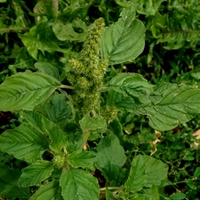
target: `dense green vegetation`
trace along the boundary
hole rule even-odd
[[[96,200],[101,199],[111,200],[115,199],[132,200],[180,200],[184,199],[198,200],[200,188],[199,146],[200,102],[200,3],[196,0],[87,0],[61,0],[36,0],[28,2],[17,0],[0,0],[0,188],[0,200],[28,199],[35,200],[45,199],[63,200]]]

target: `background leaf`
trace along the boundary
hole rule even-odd
[[[23,187],[32,186],[33,186],[40,183],[40,182],[45,180],[50,176],[54,169],[53,164],[52,162],[42,160],[38,160],[22,170],[22,173],[18,181],[18,184]]]
[[[109,61],[110,66],[111,65],[133,61],[137,56],[141,54],[144,48],[145,36],[145,28],[141,21],[135,19],[135,11],[132,5],[131,6],[124,8],[121,14],[121,18],[114,24],[109,27],[104,28],[102,35],[101,46],[101,55],[103,60],[106,59],[110,60]]]
[[[55,36],[51,28],[49,23],[47,21],[43,21],[38,24],[34,26],[26,33],[22,35],[19,35],[19,36],[30,55],[37,60],[38,52],[38,50],[42,51],[43,55],[45,51],[46,51],[51,53],[56,51],[66,53],[68,52],[68,49],[61,49],[58,45],[58,41]]]
[[[55,181],[51,181],[53,182],[50,182],[44,185],[37,190],[36,193],[35,193],[31,196],[30,200],[42,200],[46,199],[53,200],[63,200],[62,196],[61,195],[61,188],[59,187],[59,183]]]
[[[67,40],[71,41],[75,41],[82,42],[86,39],[87,31],[87,27],[85,23],[79,20],[73,20],[73,22],[71,23],[64,23],[60,21],[57,22],[52,25],[52,29],[57,38],[62,41],[67,41]],[[76,32],[75,29],[78,29],[79,31],[79,32]],[[80,33],[80,29],[82,32]]]
[[[0,110],[3,111],[14,111],[22,109],[25,110],[33,110],[34,107],[43,102],[61,85],[57,80],[47,75],[40,73],[35,72],[37,73],[18,73],[6,79],[0,86]]]
[[[20,187],[17,183],[19,176],[20,178],[21,173],[19,170],[10,168],[8,166],[0,165],[0,197],[5,196],[8,198],[17,198],[28,199],[30,195],[29,189],[25,187]]]
[[[183,193],[178,193],[174,194],[170,196],[170,200],[181,200],[185,199],[186,195]]]
[[[120,169],[124,164],[126,160],[126,156],[125,156],[123,147],[120,145],[119,140],[114,134],[111,134],[107,136],[103,138],[102,138],[98,145],[97,150],[97,163],[100,168],[104,174],[106,178],[110,181],[115,180],[118,174]]]
[[[91,174],[79,169],[74,169],[72,168],[63,173],[60,179],[60,185],[62,189],[62,195],[64,199],[65,200],[73,199],[74,200],[79,200],[83,199],[92,200],[98,200],[99,198],[99,189],[98,182],[96,178],[91,175],[93,174]]]
[[[42,154],[48,147],[48,142],[45,136],[38,131],[33,127],[22,124],[18,127],[12,130],[6,130],[0,137],[0,150],[9,154],[11,154],[15,157],[19,159],[24,160],[28,162],[33,162],[39,158]]]

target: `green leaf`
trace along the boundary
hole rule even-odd
[[[146,194],[137,194],[132,198],[129,199],[131,200],[154,200],[152,197]]]
[[[167,1],[165,0],[135,0],[134,3],[134,7],[137,12],[137,13],[145,15],[145,17],[151,16],[155,16],[155,14],[159,7],[162,2]]]
[[[151,102],[149,100],[147,95],[153,92],[153,85],[147,82],[148,81],[141,76],[141,75],[134,73],[121,73],[114,77],[109,83],[110,90],[111,89],[121,93],[125,96],[127,96],[127,95],[133,98],[136,104],[147,104]]]
[[[81,42],[85,41],[87,33],[87,27],[85,23],[81,21],[76,20],[71,23],[64,23],[60,21],[58,21],[52,25],[52,29],[57,38],[62,41],[74,41]],[[79,30],[79,31],[81,30],[84,32],[77,32],[73,29],[75,28]]]
[[[114,106],[121,110],[125,110],[131,112],[137,113],[137,111],[139,107],[139,105],[143,104],[148,105],[146,104],[152,103],[151,102],[147,96],[153,92],[153,85],[149,84],[146,79],[144,79],[141,75],[134,73],[121,73],[116,76],[109,82],[108,87],[109,92],[108,95],[108,103],[110,106]]]
[[[35,106],[39,105],[47,99],[61,84],[55,79],[47,75],[40,73],[17,73],[17,74],[10,77],[5,80],[0,86],[0,110],[3,111],[14,111],[22,109],[25,110],[33,110]]]
[[[17,185],[17,181],[21,173],[19,170],[9,168],[8,166],[0,166],[0,197],[5,196],[8,198],[18,198],[22,199],[20,198],[29,199],[30,193],[29,194],[29,189],[24,187],[21,187]]]
[[[168,165],[159,160],[157,160],[149,156],[145,155],[142,156],[146,166],[146,182],[145,187],[148,187],[159,186],[163,180],[167,179]]]
[[[139,74],[135,73],[120,73],[112,79],[111,80],[109,83],[109,87],[110,86],[113,88],[119,89],[116,91],[124,90],[129,94],[134,96],[138,94],[139,92],[142,93],[147,94],[152,92],[153,90],[153,85],[147,82],[147,80]]]
[[[40,1],[36,4],[34,8],[34,12],[39,16],[46,16],[50,19],[53,18],[57,18],[58,14],[58,1],[56,0],[47,0],[45,1]]]
[[[44,21],[34,26],[26,33],[22,35],[19,35],[19,36],[30,55],[37,60],[38,50],[42,51],[43,55],[45,51],[46,51],[51,53],[56,51],[66,53],[69,51],[66,49],[61,49],[58,45],[58,41],[55,36],[49,24],[49,22]]]
[[[18,184],[23,187],[32,186],[33,186],[40,183],[45,180],[50,176],[54,169],[53,164],[52,162],[42,160],[38,160],[22,170],[22,173],[18,181]]]
[[[137,56],[141,54],[144,48],[145,40],[145,28],[142,22],[136,19],[135,18],[135,11],[132,5],[131,6],[124,8],[121,14],[121,18],[114,24],[113,24],[109,27],[104,28],[102,35],[101,46],[101,52],[102,58],[103,60],[108,59],[110,65],[118,64],[128,62],[132,62]]]
[[[84,144],[83,132],[82,131],[80,128],[80,127],[77,123],[73,123],[71,122],[66,125],[64,129],[67,135],[67,139],[66,146],[68,153],[73,153],[73,152],[78,150],[81,149]]]
[[[95,160],[96,162],[96,156],[91,152],[83,151],[77,150],[79,151],[76,151],[71,154],[67,157],[68,162],[71,166],[75,168],[82,167],[82,168],[94,170],[94,165],[93,167]]]
[[[30,199],[31,200],[42,200],[46,199],[51,200],[63,200],[62,195],[61,197],[61,193],[60,189],[61,190],[59,186],[59,183],[55,181],[51,181],[53,182],[50,182],[44,185],[37,190],[36,193],[34,193]]]
[[[96,178],[91,175],[93,174],[91,174],[79,169],[73,169],[73,168],[68,170],[61,175],[60,181],[60,185],[62,189],[62,195],[64,199],[65,200],[73,199],[74,200],[81,200],[85,199],[90,200],[98,200],[99,198],[99,187],[98,182]]]
[[[8,0],[0,0],[0,3],[6,2]]]
[[[195,170],[194,175],[192,176],[196,177],[200,176],[200,167],[197,167]]]
[[[160,200],[160,197],[158,187],[154,186],[148,189],[143,190],[146,191],[143,193],[148,194],[152,197],[153,200]]]
[[[118,174],[120,169],[124,164],[126,160],[126,158],[123,147],[120,145],[119,140],[114,134],[111,134],[101,139],[97,148],[97,163],[103,172],[106,178],[111,181],[116,179],[116,177]]]
[[[145,187],[152,188],[150,187],[162,185],[160,184],[163,182],[161,181],[166,180],[167,176],[168,166],[160,161],[153,158],[149,156],[143,155],[138,155],[133,158],[132,162],[129,176],[125,184],[125,188],[127,192],[136,193],[136,192],[141,190]]]
[[[191,86],[183,84],[179,85],[167,83],[162,83],[155,88],[155,93],[160,95],[148,96],[152,103],[152,105],[146,105],[148,106],[143,105],[140,109],[142,113],[147,115],[149,119],[149,123],[151,127],[157,130],[163,131],[170,130],[177,126],[180,123],[184,123],[190,120],[197,114],[200,112],[200,90]]]
[[[60,94],[54,93],[50,98],[45,104],[37,108],[37,111],[40,112],[44,115],[50,120],[61,127],[62,129],[68,121],[70,119],[73,117],[72,114],[72,108],[69,103],[69,101],[65,95],[64,94]]]
[[[170,196],[170,200],[181,200],[185,199],[186,195],[183,193],[178,193],[174,194]]]
[[[132,160],[130,172],[129,176],[125,184],[125,187],[128,192],[136,193],[136,192],[141,190],[145,185],[146,181],[146,169],[145,162],[143,158],[144,157],[140,155],[135,157],[134,158],[133,160]]]
[[[106,200],[114,200],[114,197],[111,191],[107,188],[106,189]]]
[[[57,68],[49,63],[45,62],[36,62],[35,64],[35,68],[39,69],[40,72],[48,75],[57,79],[58,81],[59,79],[59,73]]]
[[[23,111],[21,117],[27,122],[30,127],[34,127],[37,131],[41,132],[41,134],[47,135],[49,136],[51,140],[50,147],[52,151],[55,151],[59,153],[65,145],[66,138],[65,133],[61,130],[59,126],[54,123],[43,116],[35,112],[29,111]]]
[[[6,130],[0,137],[0,150],[9,154],[11,154],[15,157],[19,159],[24,160],[28,162],[33,162],[39,158],[48,147],[48,142],[45,136],[43,135],[36,129],[30,126],[24,125],[23,124],[18,127],[12,130]]]
[[[98,115],[95,117],[85,116],[79,121],[81,128],[83,132],[92,131],[96,131],[96,130],[100,132],[100,133],[104,133],[107,129],[107,125],[106,121],[102,116]]]

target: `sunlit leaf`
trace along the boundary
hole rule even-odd
[[[106,27],[103,31],[101,43],[101,50],[102,60],[107,59],[109,60],[109,64],[111,65],[133,61],[137,56],[141,54],[144,48],[145,36],[145,28],[142,22],[136,19],[135,18],[135,11],[132,5],[131,6],[124,8],[124,9],[121,14],[121,18],[114,24],[108,27]]]

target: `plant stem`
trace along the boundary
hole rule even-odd
[[[105,188],[100,188],[100,191],[105,191],[106,189],[106,188],[110,190],[118,190],[118,191],[124,188],[122,187],[124,186],[119,186],[121,187],[105,187],[107,188],[103,187]]]

